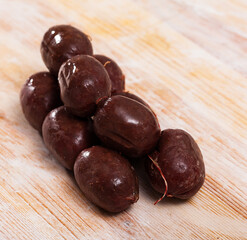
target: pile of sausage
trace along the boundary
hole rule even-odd
[[[205,169],[202,154],[194,139],[185,131],[177,129],[168,129],[161,131],[157,118],[150,106],[139,97],[125,90],[125,77],[117,63],[108,57],[101,55],[94,55],[90,37],[79,30],[69,25],[58,25],[50,28],[44,35],[41,45],[41,54],[44,62],[49,71],[37,73],[29,77],[21,89],[20,100],[23,112],[27,120],[42,136],[45,144],[54,157],[66,168],[73,171],[77,184],[88,199],[98,206],[110,212],[119,212],[124,210],[139,199],[139,187],[137,175],[129,160],[134,161],[142,161],[145,166],[145,170],[153,188],[164,195],[157,202],[165,197],[172,197],[187,199],[196,194],[203,184],[205,176]]]

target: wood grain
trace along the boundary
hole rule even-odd
[[[0,0],[0,148],[0,239],[247,239],[247,94],[246,63],[245,56],[246,46],[245,39],[247,22],[246,13],[247,4],[242,0],[198,1],[157,1],[160,5],[152,5],[150,0],[117,1],[103,0],[99,1],[53,0],[49,1],[13,0]],[[92,36],[95,53],[103,53],[115,59],[126,73],[127,89],[146,99],[157,114],[162,128],[182,128],[191,133],[202,149],[206,167],[206,181],[199,193],[187,202],[167,199],[154,207],[153,203],[159,196],[149,186],[140,164],[138,172],[140,177],[140,200],[129,209],[117,215],[107,214],[90,203],[82,194],[75,183],[73,176],[58,164],[44,147],[41,137],[27,123],[21,111],[19,100],[19,91],[26,78],[35,72],[46,69],[40,58],[39,47],[43,34],[53,24],[70,23]]]
[[[222,61],[230,67],[240,72],[245,76],[247,75],[247,62],[246,58],[247,46],[247,31],[246,27],[247,19],[246,13],[247,7],[247,2],[244,0],[220,0],[216,1],[208,0],[193,1],[169,0],[158,1],[144,0],[132,0],[139,4],[148,11],[185,36],[189,39],[194,42],[214,56]]]

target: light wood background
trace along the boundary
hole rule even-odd
[[[247,41],[247,2],[243,0],[106,0],[95,1],[89,0],[0,0],[0,239],[198,239],[247,239]],[[191,133],[201,147],[206,167],[206,181],[199,193],[187,202],[167,199],[154,206],[153,202],[159,197],[149,186],[144,175],[140,172],[140,200],[129,209],[117,215],[107,214],[93,205],[81,194],[71,174],[64,169],[56,162],[45,148],[41,138],[36,131],[28,125],[21,111],[19,100],[20,87],[31,74],[46,69],[40,58],[39,46],[44,33],[52,24],[74,24],[92,37],[95,53],[102,53],[116,59],[126,75],[127,89],[146,99],[157,114],[162,128],[182,128]]]

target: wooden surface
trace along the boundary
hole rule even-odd
[[[85,0],[81,1],[53,0],[0,0],[0,167],[0,239],[237,239],[247,239],[247,41],[247,2],[243,0],[156,0],[105,0],[97,1]],[[117,215],[107,214],[93,205],[81,194],[71,174],[61,167],[49,154],[37,132],[28,125],[21,111],[19,100],[20,88],[29,75],[46,69],[40,58],[39,46],[43,34],[50,26],[63,23],[72,24],[92,36],[95,53],[102,53],[116,59],[126,75],[127,89],[146,99],[157,114],[162,128],[182,128],[191,133],[201,148],[206,166],[206,181],[199,193],[187,202],[166,199],[154,207],[153,203],[159,196],[149,186],[143,173],[139,169],[140,179],[140,200],[129,209]]]

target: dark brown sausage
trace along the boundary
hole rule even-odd
[[[116,150],[129,157],[134,158],[141,157],[153,150],[156,146],[160,135],[160,127],[157,119],[150,109],[146,107],[142,104],[136,101],[126,97],[118,95],[102,100],[98,105],[94,118],[94,125],[95,133],[105,145]]]
[[[198,146],[190,134],[182,130],[176,129],[169,129],[162,131],[161,137],[158,146],[157,152],[150,156],[153,160],[157,162],[167,182],[168,188],[167,196],[174,197],[184,199],[190,198],[199,191],[204,182],[205,174],[205,168],[203,158],[200,150]],[[154,163],[149,159],[146,164],[146,168],[151,184],[155,190],[161,193],[164,193],[166,187],[160,173]]]
[[[103,64],[108,73],[109,77],[110,77],[112,86],[111,91],[112,94],[124,91],[125,87],[125,77],[122,72],[122,71],[116,62],[114,61],[110,58],[103,55],[93,55],[93,57],[94,57]]]
[[[124,210],[139,199],[139,192],[138,179],[134,169],[127,160],[116,152],[99,146],[95,146],[81,152],[77,158],[74,168],[75,179],[82,191],[88,199],[98,206],[110,212],[119,212]]]
[[[50,28],[44,35],[41,45],[41,54],[44,62],[47,67],[51,73],[57,77],[60,66],[67,60],[74,56],[83,54],[88,55],[92,55],[93,51],[91,42],[87,35],[80,31],[80,30],[73,27],[69,25],[57,25]]]
[[[41,133],[42,131],[42,124],[47,114],[53,109],[63,104],[60,99],[59,87],[58,84],[57,79],[52,76],[49,72],[40,72],[30,76],[30,77],[23,86],[21,90],[20,96],[20,100],[23,112],[27,120],[30,124],[33,127]]]
[[[93,57],[85,55],[79,55],[70,59],[62,65],[60,69],[58,78],[61,91],[61,98],[68,110],[74,114],[80,117],[89,117],[93,115],[96,109],[96,105],[97,101],[103,97],[108,97],[111,93],[111,82],[107,73],[107,72],[101,63]]]
[[[91,119],[80,119],[74,116],[67,112],[65,107],[64,106],[57,108],[50,112],[45,119],[43,125],[43,134],[44,142],[46,146],[57,160],[67,169],[72,170],[75,162],[76,158],[83,149],[90,147],[98,143],[98,141],[93,131],[93,125]]]

